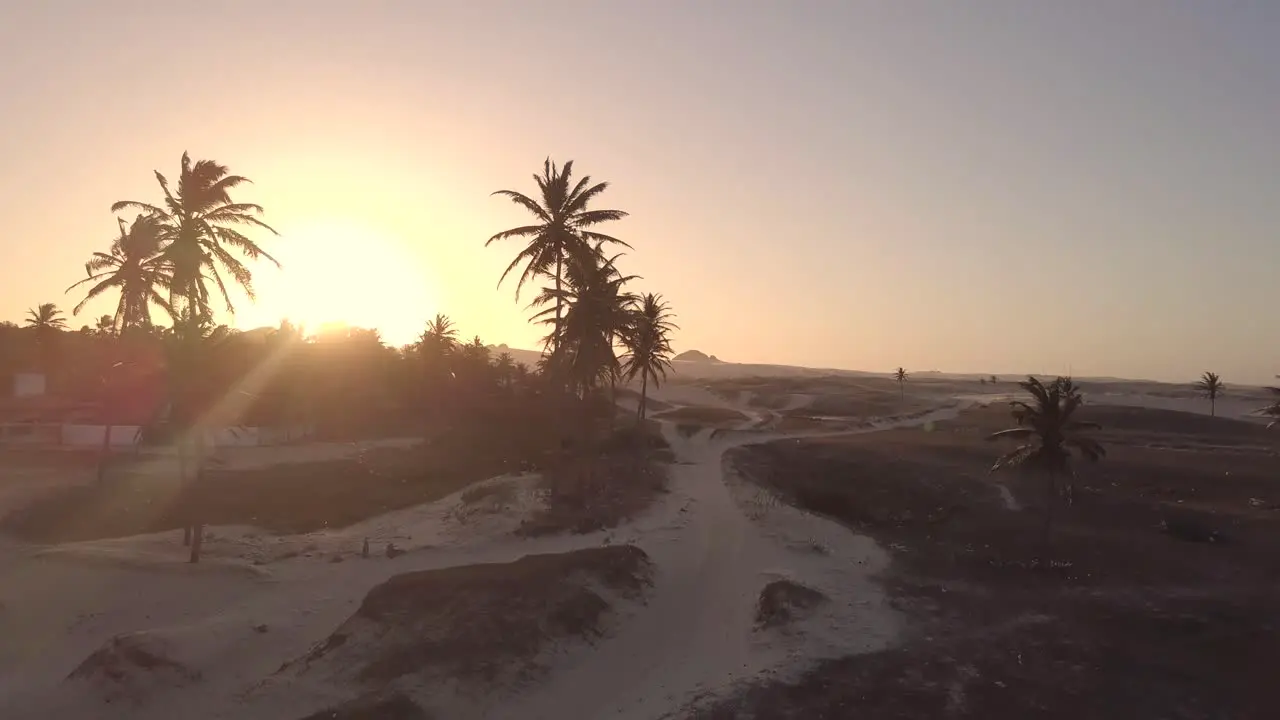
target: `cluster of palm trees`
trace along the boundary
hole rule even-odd
[[[640,380],[641,396],[636,418],[644,419],[649,385],[658,385],[671,367],[670,334],[677,328],[668,305],[659,294],[633,294],[626,285],[640,278],[622,273],[616,265],[621,254],[608,254],[615,247],[631,248],[628,244],[599,230],[604,224],[627,217],[624,211],[591,207],[609,186],[606,182],[593,183],[588,175],[574,181],[572,159],[559,166],[548,158],[533,179],[538,191],[532,196],[513,190],[499,190],[492,194],[507,198],[533,215],[531,223],[494,234],[485,245],[514,238],[525,242],[499,279],[499,286],[514,270],[521,270],[516,289],[517,300],[525,285],[542,277],[551,283],[541,288],[530,305],[534,322],[548,326],[541,369],[562,387],[584,399],[607,386],[615,390],[618,382]]]

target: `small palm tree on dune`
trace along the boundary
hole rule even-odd
[[[1205,371],[1202,375],[1199,381],[1195,383],[1195,388],[1200,392],[1202,396],[1210,400],[1211,407],[1211,417],[1216,417],[1216,399],[1223,393],[1225,386],[1218,375],[1212,372]]]
[[[627,353],[622,357],[621,375],[629,381],[641,376],[641,395],[637,410],[637,421],[643,421],[647,412],[647,393],[650,380],[657,388],[666,377],[666,371],[672,368],[670,360],[672,352],[669,335],[679,327],[672,321],[674,316],[660,294],[647,293],[640,298],[638,306],[633,313],[630,325],[621,337]]]
[[[1007,468],[1018,468],[1042,474],[1046,481],[1046,499],[1044,541],[1047,549],[1052,528],[1052,510],[1059,494],[1057,478],[1066,479],[1065,492],[1069,504],[1073,495],[1075,472],[1071,464],[1073,450],[1089,461],[1095,462],[1106,456],[1105,448],[1096,440],[1086,435],[1084,431],[1098,428],[1098,424],[1078,420],[1074,417],[1084,400],[1068,378],[1060,378],[1045,385],[1032,376],[1017,385],[1031,395],[1031,402],[1016,400],[1011,402],[1012,414],[1017,426],[989,435],[988,440],[1010,438],[1025,441],[1017,447],[999,458],[991,468],[993,472]]]
[[[567,161],[561,168],[548,158],[544,162],[543,173],[532,176],[539,190],[537,199],[513,190],[498,190],[491,194],[505,197],[534,215],[534,223],[497,233],[486,241],[486,247],[493,242],[513,238],[525,238],[527,243],[503,272],[498,285],[518,266],[525,265],[516,288],[517,296],[528,281],[540,275],[550,276],[554,280],[556,324],[558,328],[566,299],[561,295],[567,263],[576,259],[580,261],[593,253],[593,245],[615,244],[630,247],[616,238],[591,229],[603,223],[624,218],[628,214],[620,210],[590,209],[588,205],[607,189],[608,182],[592,184],[590,176],[584,176],[574,184],[572,179],[573,161]]]
[[[895,371],[894,376],[898,383],[900,388],[900,399],[905,399],[904,384],[908,377],[908,372],[902,367],[900,367]]]

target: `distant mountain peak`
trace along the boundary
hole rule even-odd
[[[723,362],[715,356],[706,354],[695,349],[683,352],[675,356],[672,360],[687,362],[710,363],[718,363]]]

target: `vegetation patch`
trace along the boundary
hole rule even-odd
[[[1085,404],[1078,418],[1104,426],[1092,435],[1106,445],[1107,459],[1096,465],[1079,465],[1074,504],[1058,504],[1050,546],[1041,543],[1045,482],[1031,473],[992,477],[990,466],[1009,446],[984,442],[985,436],[1012,425],[1007,407],[992,406],[935,426],[804,441],[783,441],[731,451],[730,458],[745,479],[767,486],[785,500],[850,525],[892,551],[895,559],[883,578],[897,606],[913,620],[902,644],[890,650],[825,662],[794,683],[767,682],[688,715],[693,718],[910,717],[1056,718],[1265,717],[1275,708],[1270,672],[1280,661],[1280,627],[1271,608],[1279,606],[1280,512],[1267,507],[1276,493],[1272,452],[1186,452],[1149,448],[1149,436],[1180,436],[1191,442],[1254,441],[1256,427],[1190,415]],[[1004,480],[1025,511],[1009,510],[994,484]]]
[[[378,686],[410,674],[424,679],[450,677],[468,681],[490,681],[525,676],[538,670],[537,655],[555,641],[589,640],[602,634],[618,600],[639,600],[651,582],[651,562],[641,549],[625,545],[584,549],[568,553],[529,555],[509,563],[482,564],[401,574],[371,589],[355,614],[306,655],[284,668],[305,672],[323,664],[325,671],[353,675],[357,681]]]
[[[667,491],[667,464],[671,459],[670,449],[653,424],[617,431],[594,453],[567,456],[542,472],[540,483],[545,503],[540,510],[524,520],[519,531],[522,535],[535,536],[564,532],[585,533],[615,527],[647,510],[656,499]]]
[[[174,659],[168,643],[148,633],[134,633],[114,637],[80,663],[68,676],[66,680],[87,682],[101,692],[107,702],[122,700],[137,702],[142,701],[150,687],[179,687],[201,681],[201,673]]]
[[[300,533],[342,527],[397,509],[437,500],[479,480],[548,463],[560,436],[548,424],[526,426],[522,433],[503,424],[484,432],[466,427],[453,429],[414,449],[372,449],[360,456],[340,460],[283,464],[264,468],[235,470],[208,469],[203,478],[181,485],[176,478],[123,470],[116,472],[109,483],[79,485],[48,494],[12,512],[0,522],[0,529],[14,536],[35,542],[66,542],[125,536],[176,529],[195,522],[222,525],[248,525],[279,533]]]

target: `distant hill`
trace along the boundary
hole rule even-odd
[[[721,361],[713,355],[709,356],[697,350],[689,350],[675,356],[672,360],[687,362],[710,363],[720,363]]]

